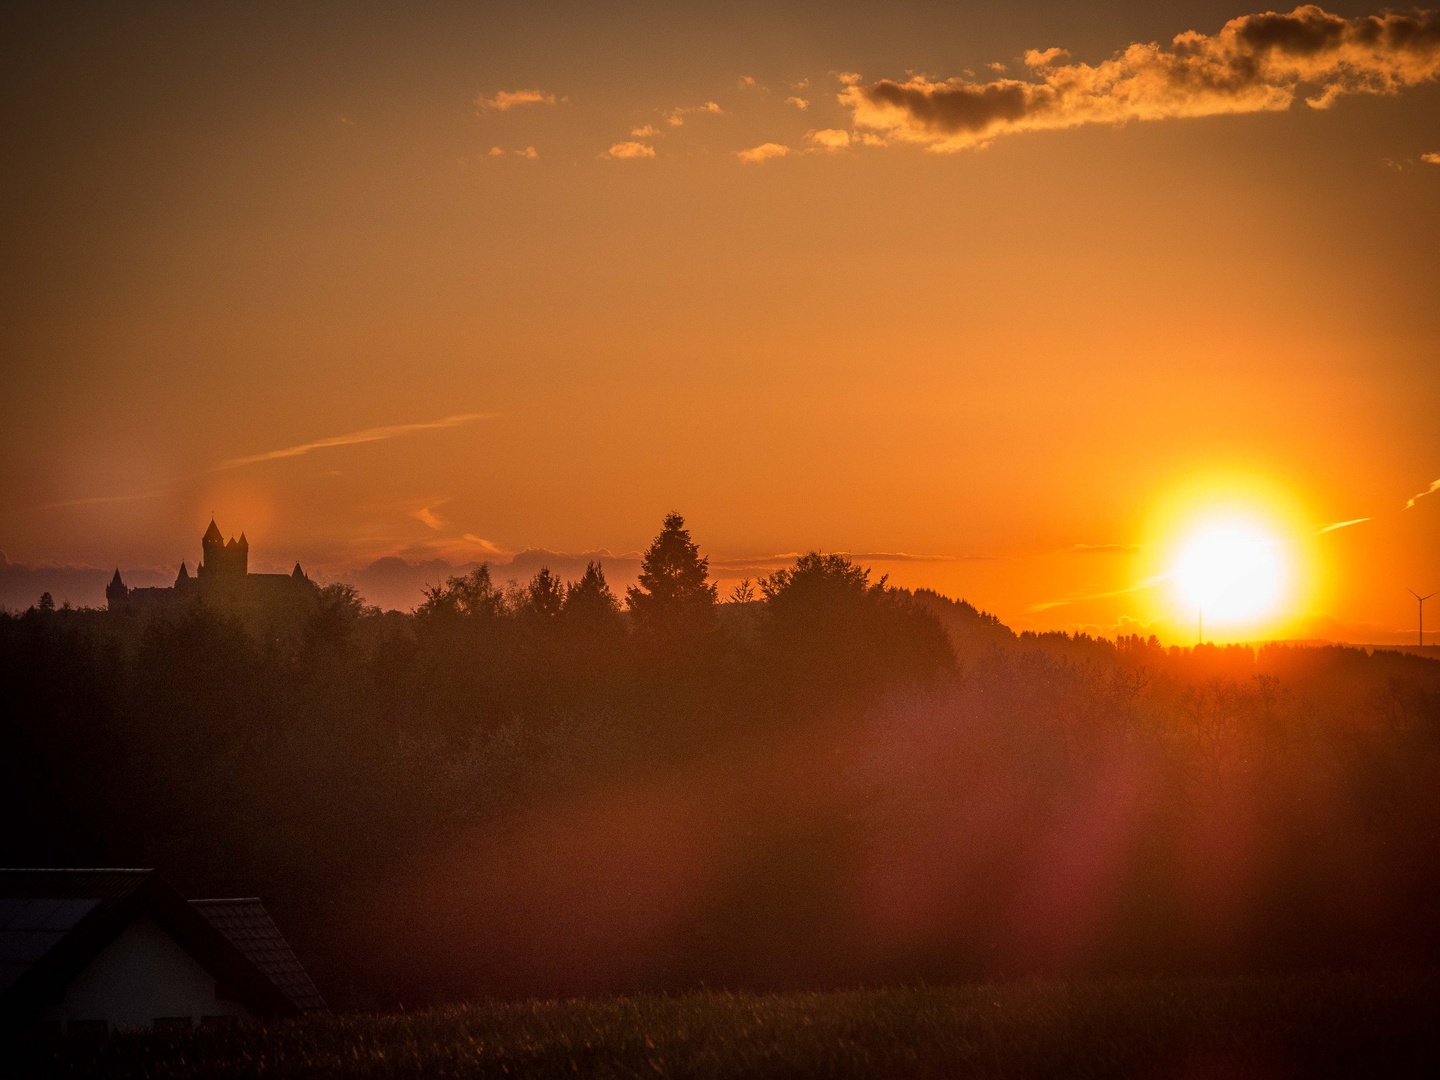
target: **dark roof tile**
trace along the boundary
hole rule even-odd
[[[193,905],[243,954],[258,968],[300,1009],[306,1011],[324,1010],[327,1006],[316,987],[258,898],[192,900]]]

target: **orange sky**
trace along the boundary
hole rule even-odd
[[[703,6],[539,7],[318,5],[223,14],[161,9],[6,15],[0,167],[0,346],[7,390],[0,397],[0,547],[11,564],[165,569],[195,556],[210,513],[251,540],[253,569],[305,567],[326,580],[352,576],[378,558],[506,561],[522,550],[635,552],[677,508],[727,580],[809,547],[858,552],[895,582],[963,595],[1017,627],[1143,631],[1188,641],[1194,626],[1155,580],[1191,506],[1251,505],[1293,547],[1299,581],[1260,633],[1383,641],[1415,625],[1411,588],[1440,589],[1440,493],[1401,509],[1440,476],[1440,162],[1440,44],[1433,15],[1404,49],[1355,20],[1379,9],[1340,5],[1296,17],[1333,44],[1302,55],[1277,52],[1244,6],[909,5]],[[1262,58],[1263,77],[1215,92],[1202,65],[1232,66],[1238,49]],[[1315,537],[1327,524],[1374,519]]]

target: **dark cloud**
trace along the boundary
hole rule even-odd
[[[499,582],[512,579],[526,581],[543,567],[547,567],[554,573],[565,579],[577,579],[582,576],[589,561],[599,562],[605,571],[607,579],[613,589],[632,583],[638,578],[641,560],[639,552],[618,555],[603,549],[576,553],[565,553],[542,549],[525,549],[515,554],[508,563],[491,562],[492,573]]]
[[[938,87],[883,80],[863,90],[872,103],[902,109],[918,126],[946,134],[984,131],[996,123],[1015,122],[1053,106],[1055,95],[1047,88],[1009,80],[980,84],[963,83]]]

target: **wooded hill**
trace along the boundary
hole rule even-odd
[[[436,585],[415,613],[377,613],[343,585],[320,591],[310,607],[261,620],[200,603],[154,614],[38,609],[0,617],[0,790],[4,864],[155,866],[189,895],[261,895],[332,1002],[377,1005],[498,995],[696,987],[816,987],[1046,972],[1139,974],[1440,962],[1440,662],[1340,647],[1164,648],[1151,639],[1018,634],[962,601],[890,588],[844,557],[810,554],[727,603],[717,596],[681,518],[671,515],[649,552],[640,582],[623,600],[612,595],[598,566],[571,584],[542,571],[526,587],[498,589],[483,570]]]

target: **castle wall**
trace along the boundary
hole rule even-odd
[[[126,599],[127,606],[133,609],[146,610],[168,605],[176,599],[176,589],[164,587],[138,587],[129,589]]]

